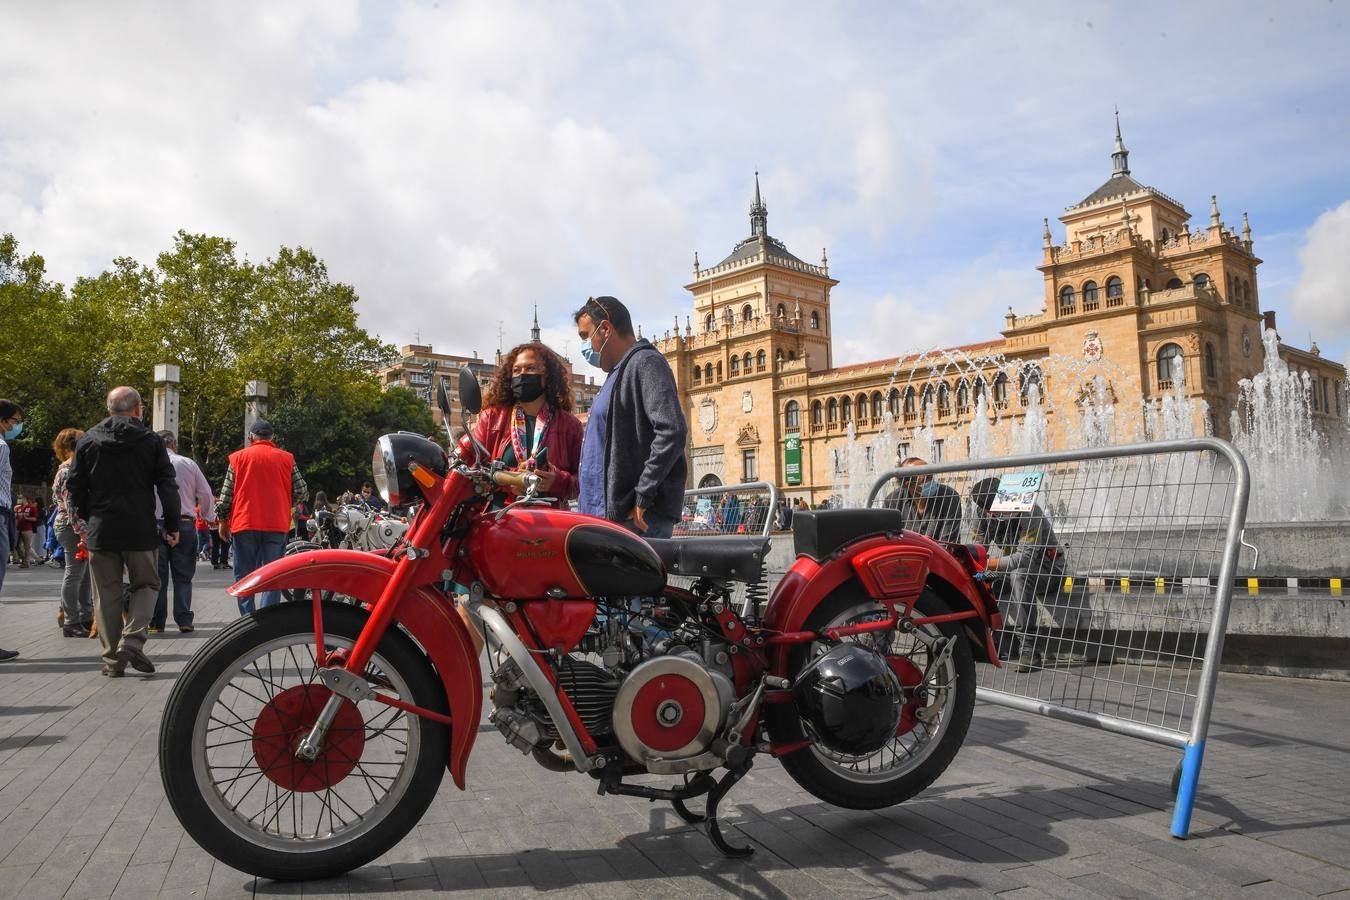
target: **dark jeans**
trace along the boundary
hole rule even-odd
[[[218,531],[213,530],[210,532],[211,544],[211,561],[213,566],[225,566],[229,564],[230,558],[230,541],[221,537]]]
[[[148,627],[161,629],[165,627],[167,616],[169,582],[172,581],[174,621],[179,627],[193,624],[192,599],[192,580],[195,574],[197,558],[197,541],[195,529],[190,526],[190,519],[181,523],[189,527],[180,528],[178,545],[171,547],[162,543],[158,551],[158,572],[160,583],[156,604]]]
[[[234,574],[237,580],[268,563],[283,558],[287,532],[250,531],[234,532],[232,538],[234,553]],[[237,596],[240,615],[248,615],[254,611],[254,595]],[[269,607],[280,603],[280,591],[268,591],[263,593],[257,608]]]
[[[9,508],[0,506],[0,587],[2,589],[13,542],[13,517],[12,512]]]

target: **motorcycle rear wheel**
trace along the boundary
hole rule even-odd
[[[360,867],[392,848],[417,824],[436,794],[448,759],[449,733],[447,727],[375,701],[344,702],[317,760],[306,766],[291,753],[331,693],[316,681],[312,611],[308,604],[281,604],[240,619],[218,634],[192,659],[171,692],[161,726],[159,748],[161,776],[171,806],[190,836],[218,861],[250,874],[283,881],[330,877]],[[366,673],[383,694],[440,712],[448,712],[444,692],[427,659],[406,636],[392,627],[381,641]],[[359,609],[328,602],[323,607],[326,648],[352,647],[367,617]]]
[[[917,690],[905,687],[911,712],[925,711],[907,721],[908,728],[875,754],[851,756],[834,751],[814,740],[792,704],[766,706],[766,724],[775,743],[812,741],[811,745],[781,758],[782,765],[796,782],[819,799],[847,809],[876,809],[896,805],[923,791],[946,770],[963,743],[973,714],[976,692],[974,658],[959,621],[920,626],[925,640],[900,632],[857,636],[846,639],[874,646],[898,666],[925,675]],[[813,631],[887,616],[886,611],[855,582],[848,582],[828,598],[810,615],[803,629]],[[794,648],[789,658],[788,673],[791,679],[827,647],[819,642]],[[952,612],[936,593],[926,588],[914,606],[918,616],[936,616]],[[942,661],[942,648],[950,641],[951,653]]]

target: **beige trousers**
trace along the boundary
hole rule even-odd
[[[119,664],[117,651],[123,646],[142,650],[147,640],[147,628],[154,609],[160,584],[156,550],[134,551],[112,551],[90,550],[89,564],[93,585],[98,636],[103,648],[102,660],[109,665]],[[129,588],[124,589],[124,572],[129,582]]]

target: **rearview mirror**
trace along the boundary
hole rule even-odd
[[[459,392],[462,408],[467,413],[475,415],[481,411],[482,403],[482,397],[480,385],[474,373],[466,366],[459,369]]]
[[[436,395],[437,406],[442,414],[443,420],[448,423],[450,420],[451,409],[450,402],[445,385],[446,379],[442,378],[437,378]]]

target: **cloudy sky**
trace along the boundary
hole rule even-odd
[[[1350,2],[968,3],[401,3],[309,2],[5,4],[0,13],[0,227],[43,256],[59,281],[99,272],[120,254],[150,261],[180,228],[232,237],[255,260],[284,244],[309,246],[361,294],[363,323],[394,344],[420,337],[447,351],[492,353],[502,320],[508,344],[527,335],[531,305],[538,302],[547,338],[579,360],[568,313],[588,294],[611,293],[627,301],[648,334],[685,315],[693,253],[710,265],[747,234],[753,171],[760,170],[771,232],[809,262],[826,246],[835,277],[836,364],[995,336],[1007,306],[1029,313],[1042,307],[1040,222],[1076,202],[1109,175],[1113,105],[1119,105],[1134,177],[1179,199],[1204,225],[1212,192],[1229,224],[1250,213],[1264,306],[1278,309],[1284,338],[1304,346],[1310,333],[1336,360],[1350,352],[1350,53]]]

